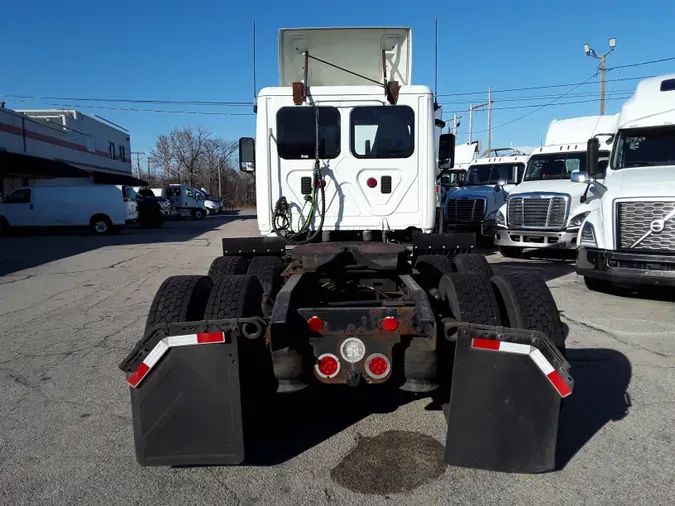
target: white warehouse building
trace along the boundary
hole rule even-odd
[[[65,183],[118,184],[142,186],[147,183],[132,176],[129,132],[103,119],[97,119],[74,110],[10,110],[0,103],[0,194],[6,195],[18,187],[40,183],[46,180],[51,184]]]

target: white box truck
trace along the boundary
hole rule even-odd
[[[95,234],[102,235],[116,232],[129,221],[129,200],[124,188],[112,185],[53,186],[42,185],[20,188],[9,194],[0,204],[0,234],[7,232],[10,228],[37,227],[90,227]]]
[[[505,257],[519,257],[527,248],[574,250],[577,246],[577,234],[582,222],[591,209],[589,201],[596,196],[581,185],[570,182],[572,171],[585,170],[587,141],[594,136],[598,136],[600,143],[600,164],[606,167],[617,124],[618,115],[612,116],[586,116],[554,121],[550,124],[544,146],[535,149],[529,158],[522,182],[510,194],[507,201],[496,214],[494,242]]]
[[[584,220],[578,234],[576,272],[584,277],[586,285],[593,290],[607,290],[614,284],[633,286],[675,286],[675,73],[642,80],[638,85],[633,95],[622,107],[618,122],[618,130],[604,180],[597,179],[601,171],[598,167],[598,139],[589,140],[589,161],[586,172],[573,173],[573,181],[581,188],[589,187],[599,197],[592,202],[592,208]]]

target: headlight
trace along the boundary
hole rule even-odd
[[[568,228],[575,228],[580,227],[586,217],[589,213],[590,212],[585,212],[575,216],[569,221]]]
[[[581,244],[585,244],[595,246],[597,247],[597,244],[593,225],[589,222],[586,222],[583,227],[581,233],[581,238],[580,240]]]
[[[486,221],[491,221],[495,220],[496,214],[497,214],[497,210],[496,210],[494,211],[493,211],[486,216]]]
[[[504,215],[501,211],[497,211],[495,218],[495,224],[498,226],[506,227],[506,220]]]

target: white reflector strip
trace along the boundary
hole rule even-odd
[[[166,352],[173,347],[178,347],[201,344],[215,344],[225,342],[225,335],[222,331],[212,333],[194,334],[178,336],[168,336],[161,340],[145,358],[134,373],[130,374],[126,382],[135,389],[148,374],[151,368],[155,366]]]
[[[482,338],[474,338],[472,341],[472,348],[485,350],[511,353],[515,354],[528,355],[547,378],[559,394],[564,398],[571,394],[572,390],[562,377],[544,356],[539,349],[532,346]]]

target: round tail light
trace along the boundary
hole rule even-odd
[[[398,321],[396,317],[390,316],[383,318],[382,324],[382,328],[387,331],[393,331],[397,329],[398,325]]]
[[[319,317],[315,316],[311,316],[307,321],[308,327],[310,331],[315,332],[320,332],[323,328],[324,325],[322,320]]]
[[[372,178],[368,178],[366,183],[369,188],[375,188],[377,185],[377,181],[376,179],[371,177]]]
[[[320,377],[328,379],[333,378],[339,373],[340,367],[340,363],[338,359],[335,355],[331,354],[324,354],[319,357],[315,366],[315,371]]]
[[[383,379],[390,373],[391,369],[391,365],[389,359],[385,355],[379,354],[373,354],[368,357],[366,364],[366,370],[369,376],[370,376],[374,379]]]

